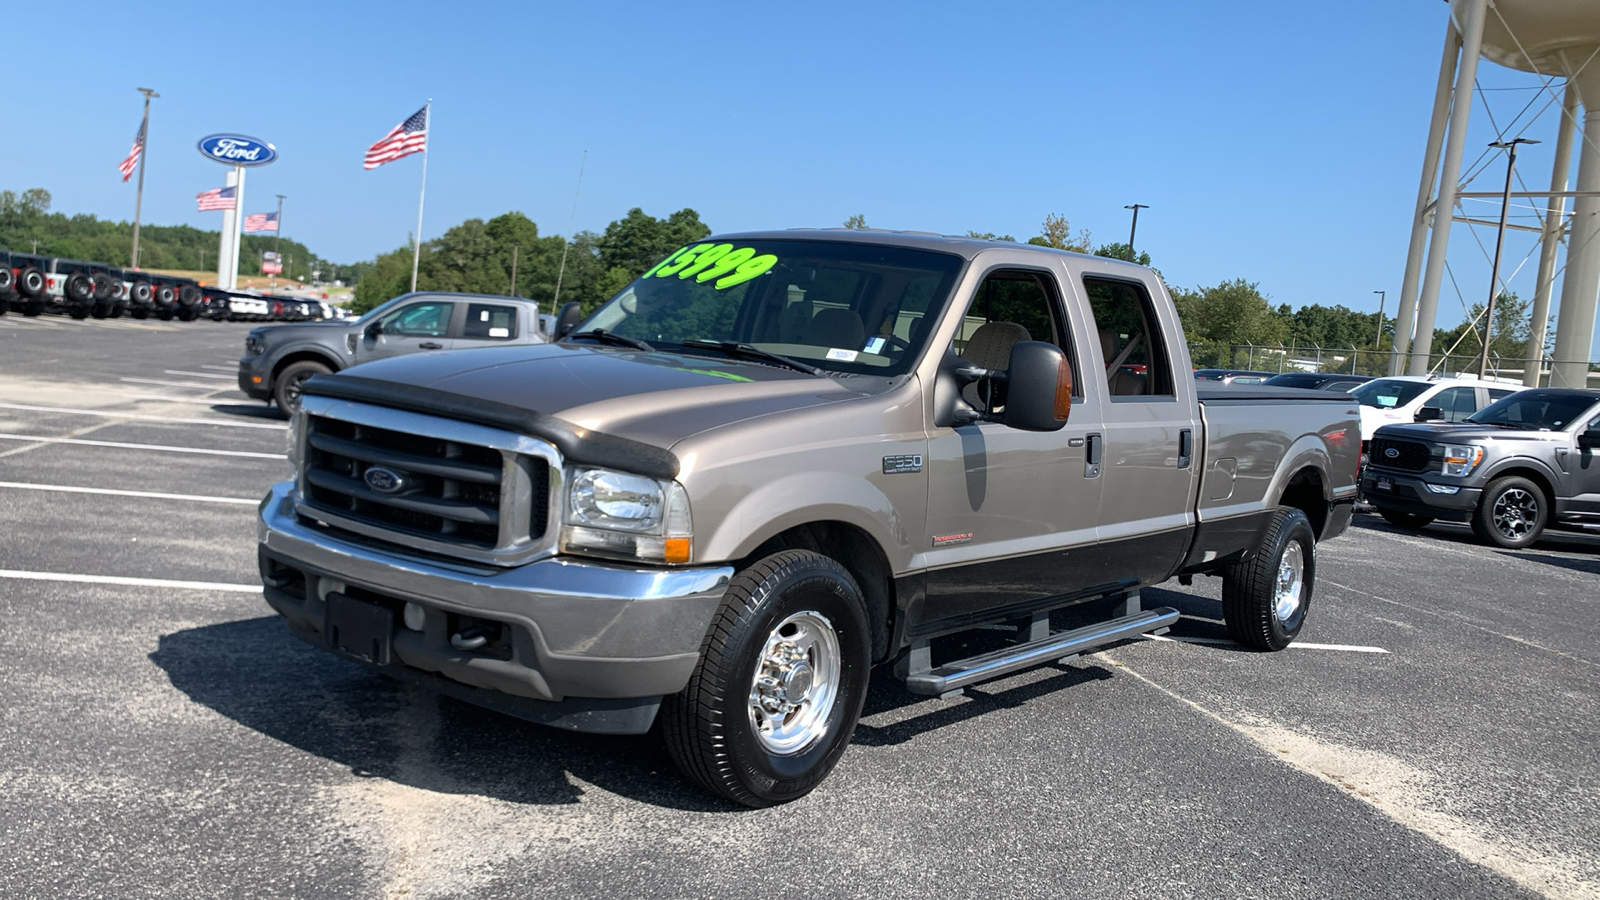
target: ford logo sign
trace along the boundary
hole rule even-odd
[[[363,477],[366,484],[372,489],[381,493],[390,494],[398,493],[408,486],[406,477],[397,471],[381,466],[371,466],[366,471]]]
[[[1401,453],[1397,448],[1391,447],[1385,449],[1384,453],[1386,457],[1393,459],[1398,457]]]
[[[201,139],[197,146],[203,156],[226,165],[247,166],[260,166],[273,162],[277,157],[277,151],[271,144],[247,136],[231,134],[215,134]]]

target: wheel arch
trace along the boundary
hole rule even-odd
[[[1541,466],[1536,465],[1533,460],[1525,458],[1514,458],[1491,470],[1485,477],[1483,482],[1485,494],[1492,481],[1511,476],[1523,477],[1533,482],[1540,489],[1549,508],[1550,518],[1554,519],[1555,507],[1558,498],[1555,488],[1555,479]]]
[[[300,348],[284,354],[272,366],[269,382],[264,386],[269,390],[274,388],[280,374],[285,368],[298,362],[308,361],[321,363],[329,367],[331,371],[337,372],[344,367],[342,363],[324,350],[315,348]]]
[[[861,589],[871,630],[872,659],[881,662],[888,654],[889,637],[892,631],[890,618],[895,607],[894,579],[888,558],[879,544],[866,530],[857,525],[836,519],[821,519],[790,526],[767,537],[734,565],[742,569],[770,555],[787,550],[807,550],[829,557],[845,567]]]

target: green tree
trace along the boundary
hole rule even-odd
[[[1088,229],[1081,229],[1076,238],[1072,237],[1069,221],[1062,215],[1051,213],[1046,216],[1041,226],[1041,234],[1028,240],[1030,244],[1083,253],[1091,253],[1092,239]]]
[[[997,234],[993,232],[980,232],[968,230],[965,235],[970,238],[995,241],[1016,242],[1016,238],[1009,234]]]
[[[865,230],[869,227],[863,214],[856,214],[847,218],[843,224],[844,228],[852,230]]]
[[[1151,258],[1148,252],[1140,251],[1135,255],[1131,247],[1125,243],[1116,242],[1105,244],[1094,250],[1094,255],[1134,262],[1139,265],[1147,267],[1151,265]]]

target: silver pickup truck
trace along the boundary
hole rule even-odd
[[[1231,636],[1252,649],[1281,650],[1302,630],[1314,590],[1317,545],[1348,527],[1357,487],[1359,412],[1349,395],[1256,387],[1197,388],[1171,298],[1153,271],[1122,262],[1011,243],[882,232],[788,231],[717,236],[676,251],[584,320],[564,308],[553,344],[390,359],[307,381],[293,433],[294,480],[276,485],[260,506],[259,553],[266,600],[299,636],[392,676],[525,719],[581,731],[642,733],[659,718],[673,756],[691,779],[735,802],[760,807],[801,797],[823,780],[850,742],[874,665],[918,695],[951,696],[969,685],[1170,626],[1178,612],[1141,607],[1141,588],[1201,573],[1223,577],[1223,613]],[[946,634],[1012,625],[1014,642],[974,657],[946,658]],[[1097,599],[1109,614],[1091,625],[1053,631],[1051,611]]]

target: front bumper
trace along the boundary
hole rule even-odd
[[[291,482],[276,484],[261,505],[258,523],[259,556],[266,600],[301,638],[327,648],[328,594],[339,594],[389,609],[393,616],[391,659],[376,667],[402,680],[427,682],[443,693],[531,720],[582,731],[633,732],[647,730],[661,696],[682,690],[698,661],[701,644],[733,573],[731,565],[658,570],[552,557],[512,568],[428,561],[355,542],[297,517]],[[451,642],[469,627],[487,628],[500,637],[482,650],[461,650]],[[422,631],[402,626],[407,602],[421,606],[425,616]]]
[[[264,359],[263,355],[242,357],[239,361],[239,368],[237,377],[239,390],[254,399],[269,400],[272,395],[269,371],[259,371],[256,366]]]
[[[1361,492],[1364,499],[1379,509],[1418,515],[1440,520],[1463,522],[1470,520],[1481,495],[1481,488],[1462,486],[1455,494],[1441,494],[1430,491],[1426,486],[1430,481],[1419,474],[1376,468],[1369,466],[1362,471]],[[1386,480],[1391,486],[1388,490],[1378,490],[1378,479]],[[1438,484],[1448,483],[1441,480],[1432,482]]]

